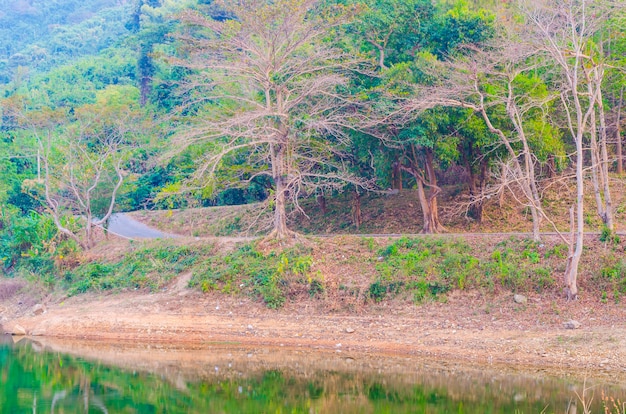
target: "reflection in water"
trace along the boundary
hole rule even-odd
[[[218,346],[198,348],[172,348],[153,345],[23,341],[17,344],[0,342],[0,412],[69,413],[377,413],[581,413],[583,408],[576,395],[582,392],[582,384],[535,374],[515,374],[505,371],[466,368],[405,358],[378,357],[341,353],[327,353]],[[626,391],[616,386],[598,385],[594,389],[593,412],[603,412],[600,397],[601,391],[622,398]]]

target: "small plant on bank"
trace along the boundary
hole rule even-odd
[[[620,237],[612,230],[608,227],[607,226],[603,226],[601,230],[600,236],[599,239],[601,242],[605,243],[605,248],[607,245],[611,245],[615,246],[619,245],[620,241]]]
[[[602,258],[603,265],[599,273],[593,279],[598,288],[602,290],[602,295],[601,299],[604,304],[608,301],[608,293],[611,292],[614,302],[618,303],[622,295],[626,294],[626,261],[623,259],[616,259],[612,253]]]

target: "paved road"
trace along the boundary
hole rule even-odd
[[[172,238],[177,236],[159,231],[131,218],[123,213],[116,213],[111,216],[109,222],[108,231],[112,234],[131,239],[140,238],[146,239],[163,238]]]

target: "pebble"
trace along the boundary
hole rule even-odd
[[[564,323],[564,327],[567,329],[579,329],[582,325],[581,323],[575,320],[570,320]]]
[[[516,294],[515,293],[514,298],[515,303],[522,304],[523,304],[527,303],[527,299],[526,296],[518,294]]]
[[[345,330],[346,333],[353,333],[356,331],[351,327],[347,327]]]
[[[41,304],[35,304],[33,308],[33,314],[36,315],[40,315],[46,312],[46,308]]]

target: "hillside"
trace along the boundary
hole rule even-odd
[[[24,71],[35,72],[47,71],[58,66],[88,55],[95,55],[101,50],[118,42],[130,32],[124,27],[130,18],[133,2],[114,0],[76,0],[48,1],[0,0],[0,83],[6,84],[18,77],[24,77]],[[23,72],[18,75],[18,67]]]

